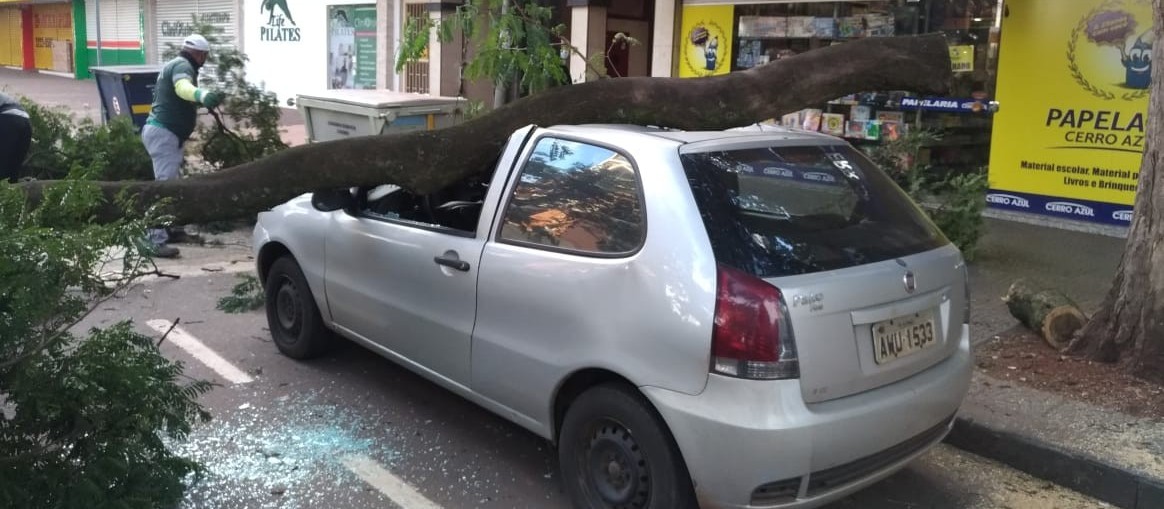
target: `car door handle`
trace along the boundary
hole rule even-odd
[[[470,270],[470,265],[468,262],[454,258],[442,256],[434,257],[434,262],[439,265],[451,268],[459,271],[466,272]]]

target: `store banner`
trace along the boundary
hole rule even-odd
[[[328,72],[330,89],[374,89],[376,85],[376,7],[374,3],[365,5],[340,5],[330,6],[328,11],[329,27],[329,41]]]
[[[1008,0],[1009,15],[1003,18],[997,97],[1000,108],[994,118],[987,203],[992,207],[1101,223],[1129,225],[1143,151],[1151,71],[1152,11],[1151,0]]]
[[[988,106],[985,101],[972,98],[942,97],[903,97],[900,103],[900,109],[908,111],[922,110],[927,111],[936,111],[954,113],[981,113],[988,110]]]
[[[731,70],[731,52],[733,44],[734,5],[701,5],[699,6],[684,6],[682,11],[681,54],[678,65],[678,77],[699,77],[726,74]]]

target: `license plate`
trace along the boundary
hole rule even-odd
[[[876,364],[884,364],[918,352],[933,345],[936,341],[934,321],[932,312],[925,311],[873,324],[872,331],[874,356]]]

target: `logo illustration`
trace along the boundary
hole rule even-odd
[[[692,28],[687,38],[690,45],[684,53],[685,62],[693,73],[703,76],[714,74],[724,66],[726,60],[720,57],[720,44],[731,44],[724,36],[724,31],[714,22],[701,22]]]
[[[290,14],[287,4],[287,0],[264,0],[261,4],[261,12],[267,13],[268,17],[265,25],[260,28],[260,39],[264,41],[295,42],[301,39],[300,30]],[[291,26],[286,26],[286,22],[290,22]],[[281,13],[276,12],[276,7]]]
[[[908,294],[909,293],[913,293],[916,289],[916,281],[914,273],[911,271],[907,271],[904,276],[903,279],[904,286]]]
[[[1151,56],[1154,40],[1150,18],[1145,18],[1147,22],[1139,21],[1134,12],[1142,10],[1148,4],[1147,0],[1106,0],[1082,18],[1071,34],[1067,50],[1068,67],[1074,80],[1084,89],[1095,96],[1107,100],[1121,99],[1127,101],[1142,99],[1148,95],[1152,65]],[[1115,70],[1122,67],[1122,73],[1117,76]]]
[[[286,0],[263,0],[261,7],[261,11],[267,12],[269,16],[267,24],[270,25],[282,25],[281,20],[276,20],[275,8],[277,7],[281,10],[283,14],[292,25],[297,25],[294,21],[288,9]]]

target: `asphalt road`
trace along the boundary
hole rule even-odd
[[[262,311],[228,315],[214,307],[238,280],[233,272],[250,270],[244,249],[229,246],[218,253],[212,249],[185,249],[186,259],[165,263],[163,271],[184,274],[180,280],[154,279],[101,306],[81,327],[104,326],[130,318],[142,332],[159,338],[176,319],[180,322],[161,345],[166,355],[185,364],[187,375],[221,384],[202,399],[215,418],[176,447],[208,465],[211,475],[194,485],[183,508],[247,508],[328,509],[400,507],[404,509],[467,508],[568,508],[557,478],[555,452],[538,437],[347,341],[332,354],[308,363],[282,357],[270,341]],[[1101,503],[942,445],[891,478],[834,505],[832,509],[989,508],[1101,508]]]

